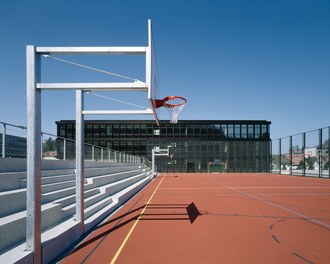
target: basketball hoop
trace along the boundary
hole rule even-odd
[[[175,124],[178,122],[178,118],[179,114],[185,105],[187,101],[186,98],[185,98],[181,96],[168,96],[163,99],[155,100],[155,107],[157,108],[161,107],[165,107],[168,111],[170,115],[170,123]]]

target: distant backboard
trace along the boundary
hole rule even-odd
[[[162,148],[155,146],[153,150],[154,155],[157,156],[168,156],[166,157],[172,158],[173,156],[173,147],[171,146],[166,147],[168,148]]]
[[[159,125],[159,123],[155,100],[159,98],[159,83],[156,57],[154,43],[152,33],[152,29],[151,20],[148,20],[148,45],[146,55],[146,83],[148,87],[148,99],[155,118],[157,124]]]

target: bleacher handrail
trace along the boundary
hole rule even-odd
[[[22,130],[21,131],[27,132],[27,126],[17,125],[0,121],[0,133],[3,137],[0,137],[0,158],[11,157],[26,157],[26,147],[25,145],[20,147],[18,146],[13,146],[17,148],[17,152],[21,152],[15,156],[8,154],[8,150],[6,150],[9,144],[10,143],[6,143],[6,136],[10,136],[16,138],[25,138],[27,137],[16,136],[6,132],[8,127]],[[94,153],[95,148],[96,149],[101,151],[101,153],[114,153],[115,158],[111,161],[114,162],[138,163],[142,163],[148,166],[148,162],[146,158],[135,155],[122,152],[108,148],[103,147],[87,143],[83,144],[87,147],[91,147]],[[62,140],[65,142],[70,142],[74,143],[76,141],[73,139],[67,138],[50,133],[46,132],[41,132],[42,139],[44,135],[55,138],[57,140]],[[109,156],[107,160],[102,157],[101,161],[110,161]],[[97,161],[92,155],[91,159]],[[1,127],[3,128],[3,132],[1,133]],[[123,160],[119,160],[123,156]],[[64,154],[64,159],[66,159]],[[24,151],[25,153],[21,153]]]

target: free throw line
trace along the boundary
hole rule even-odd
[[[133,232],[139,221],[143,215],[146,209],[151,202],[152,199],[157,191],[163,180],[165,176],[166,175],[164,175],[154,191],[147,202],[136,221],[134,223],[132,227],[126,236],[124,240],[114,256],[110,264],[114,264],[118,258],[120,254],[123,249],[129,238]]]

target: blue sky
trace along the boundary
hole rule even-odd
[[[188,103],[180,115],[180,119],[202,119],[235,120],[254,119],[271,121],[271,135],[273,139],[330,125],[330,1],[324,0],[182,0],[136,1],[132,0],[54,1],[48,0],[38,1],[0,0],[0,90],[0,121],[26,126],[25,46],[29,44],[40,46],[147,46],[147,19],[152,20],[160,81],[160,96],[181,95],[188,99]],[[42,131],[56,133],[55,120],[75,119],[75,94],[71,91],[45,91],[42,96]],[[78,57],[70,56],[65,59],[140,79],[145,79],[144,57],[139,56],[116,56]],[[42,81],[67,82],[123,81],[107,75],[97,73],[48,59],[42,59]],[[110,109],[117,106],[114,102],[86,94],[86,109]],[[146,94],[108,93],[103,95],[146,106]],[[145,116],[103,116],[92,118],[115,119],[150,119]],[[159,116],[163,119],[169,119],[164,108]]]

